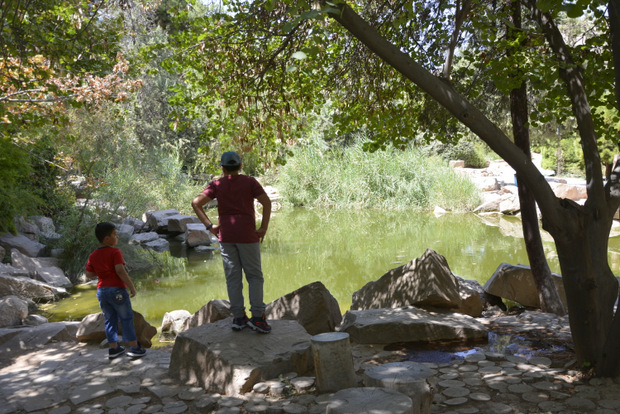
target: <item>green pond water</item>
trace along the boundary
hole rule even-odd
[[[476,280],[483,285],[502,262],[514,264],[528,264],[519,218],[500,216],[480,216],[469,213],[450,213],[437,217],[431,213],[342,210],[311,210],[290,208],[276,212],[272,218],[269,231],[262,245],[263,272],[265,277],[264,294],[267,303],[311,282],[321,281],[337,300],[343,313],[350,307],[352,294],[368,282],[378,279],[386,272],[419,257],[428,249],[432,249],[445,257],[453,273],[466,279]],[[173,257],[181,247],[173,244],[172,253],[160,253],[166,266],[142,275],[131,275],[139,292],[132,300],[133,308],[142,314],[152,326],[160,327],[165,312],[182,309],[194,313],[212,299],[227,299],[221,260],[218,252],[179,258]],[[78,286],[71,297],[45,307],[46,315],[52,320],[81,320],[86,314],[100,312],[94,286]],[[610,263],[615,274],[620,275],[620,237],[611,237],[610,242]],[[554,245],[549,235],[544,232],[543,238],[547,258],[552,271],[560,273]]]

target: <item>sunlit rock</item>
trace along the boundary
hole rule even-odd
[[[342,319],[338,302],[321,282],[314,282],[298,289],[268,304],[265,312],[267,319],[288,319],[295,320],[301,324],[310,335],[333,331],[340,323]]]
[[[459,290],[459,283],[452,273],[445,258],[428,248],[422,256],[404,265],[389,271],[378,280],[370,282],[353,294],[351,310],[363,309],[392,308],[410,305],[425,307],[458,308],[461,300]]]
[[[538,293],[531,270],[530,266],[524,265],[514,265],[506,263],[501,263],[494,273],[484,286],[484,290],[490,294],[519,303],[524,306],[529,307],[540,308],[540,303]],[[561,300],[566,308],[567,305],[562,276],[556,273],[552,273],[553,280]]]
[[[384,344],[399,342],[436,341],[446,341],[451,340],[474,341],[487,340],[488,336],[486,328],[474,318],[460,313],[440,313],[427,311],[413,307],[400,307],[402,308],[382,309],[352,310],[345,313],[343,322],[339,330],[349,333],[352,342],[363,344],[379,343]]]

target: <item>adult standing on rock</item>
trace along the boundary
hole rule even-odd
[[[241,157],[234,151],[224,152],[221,158],[222,177],[209,183],[206,189],[192,201],[192,206],[197,216],[207,229],[219,238],[230,304],[233,317],[232,329],[238,331],[248,326],[252,329],[261,333],[269,333],[271,329],[264,317],[265,307],[263,299],[263,289],[264,279],[262,271],[259,242],[263,240],[268,228],[271,212],[271,201],[258,181],[254,178],[239,173],[242,163]],[[203,208],[212,199],[218,200],[218,223],[214,224],[208,217]],[[243,286],[242,273],[244,273],[248,282],[251,319],[246,316],[242,290]],[[263,206],[263,216],[260,228],[256,230],[254,198]]]

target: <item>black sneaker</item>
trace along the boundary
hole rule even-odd
[[[138,346],[136,347],[131,346],[129,347],[129,351],[127,352],[127,356],[134,358],[139,358],[145,356],[146,352],[146,351],[143,347],[142,349],[138,343]]]
[[[246,327],[248,326],[248,322],[249,320],[246,314],[244,314],[243,317],[238,318],[234,318],[232,324],[232,329],[235,331],[240,331]]]
[[[271,332],[271,328],[265,319],[264,313],[261,317],[253,316],[247,323],[248,326],[252,329],[258,332],[263,333],[269,333]]]
[[[121,355],[125,352],[125,348],[122,346],[119,345],[115,348],[109,348],[109,356],[108,354],[109,359],[113,359]]]

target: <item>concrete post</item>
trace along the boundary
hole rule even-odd
[[[356,381],[353,360],[349,338],[349,334],[342,332],[329,332],[316,335],[311,337],[311,346],[316,376],[317,390],[321,393],[334,392],[339,390],[356,386]]]

